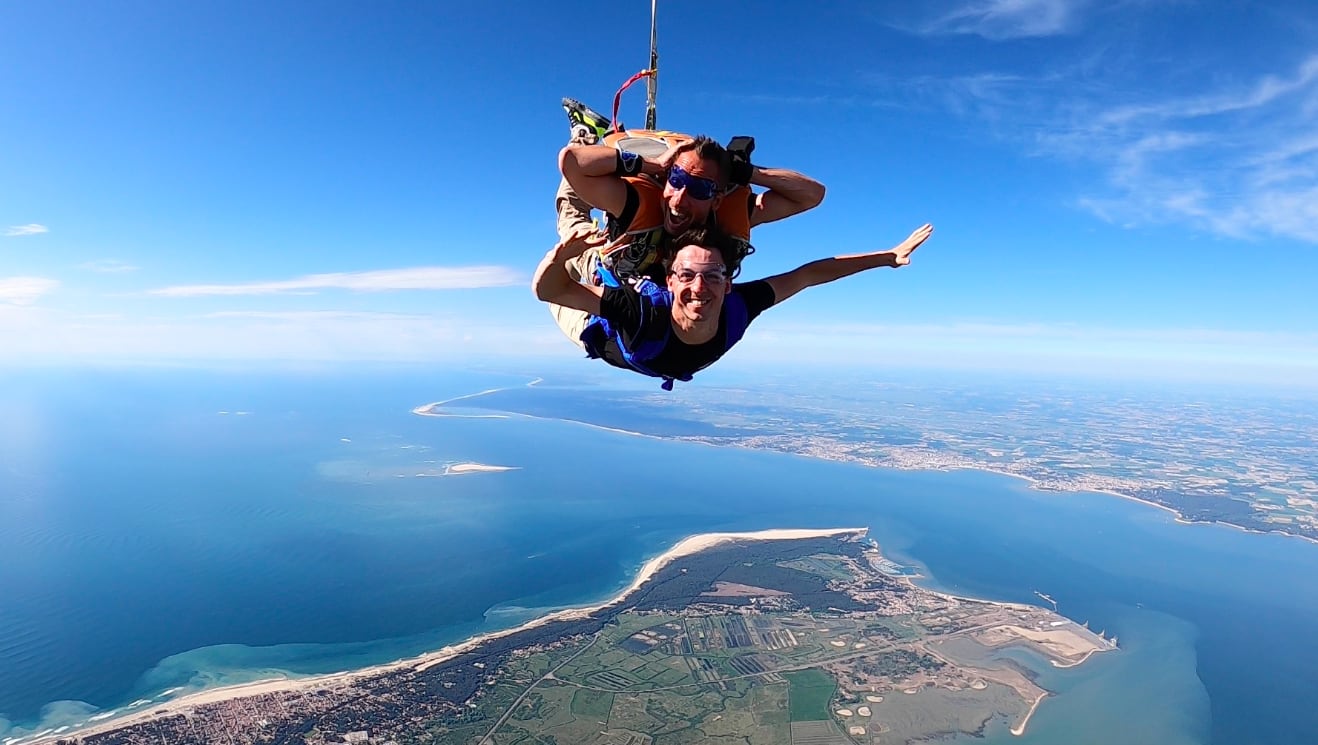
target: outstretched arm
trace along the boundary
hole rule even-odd
[[[750,184],[767,188],[765,192],[758,194],[750,216],[751,226],[783,219],[813,208],[821,203],[825,194],[824,184],[796,171],[774,168],[763,168],[756,166],[751,173]]]
[[[627,195],[627,184],[618,172],[619,150],[607,145],[569,145],[560,152],[559,165],[561,172],[576,193],[592,206],[613,215],[620,215],[626,207]],[[640,174],[658,175],[663,173],[676,154],[677,149],[671,149],[658,159],[640,158]]]
[[[881,267],[899,267],[910,263],[910,255],[932,234],[933,226],[926,223],[895,247],[884,251],[841,256],[814,261],[789,272],[765,279],[775,292],[775,305],[782,302],[805,288],[827,283],[866,270]]]
[[[569,260],[580,255],[593,246],[600,245],[604,240],[592,231],[588,231],[584,228],[569,236],[550,250],[538,266],[532,282],[532,289],[538,300],[584,311],[593,315],[599,315],[603,288],[579,283],[569,275],[566,265]]]

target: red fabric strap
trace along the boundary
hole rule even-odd
[[[618,113],[620,105],[620,99],[623,92],[629,87],[638,81],[655,73],[654,69],[647,69],[637,73],[630,78],[619,88],[615,94],[613,105],[611,126],[615,131],[619,131],[618,118]]]

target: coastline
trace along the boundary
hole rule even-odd
[[[88,737],[164,716],[182,713],[193,708],[243,698],[273,693],[316,690],[409,667],[421,671],[469,651],[490,640],[504,637],[560,620],[576,620],[619,603],[672,561],[734,540],[789,540],[830,537],[848,534],[866,535],[868,528],[836,528],[832,529],[776,529],[748,532],[705,533],[689,536],[643,564],[633,581],[618,593],[606,600],[593,605],[563,609],[530,620],[516,627],[485,633],[419,656],[342,672],[295,678],[273,678],[203,690],[133,712],[65,730],[57,734],[29,735],[10,738],[17,745],[32,745],[75,737]]]
[[[410,410],[413,415],[440,418],[505,419],[515,416],[544,421],[568,422],[597,430],[643,438],[660,440],[665,438],[640,432],[601,425],[579,420],[553,417],[544,417],[530,414],[516,413],[482,414],[457,414],[441,413],[437,410],[452,402],[472,398],[509,389],[501,388],[487,390],[476,393],[421,405]],[[542,379],[537,379],[527,384],[529,387],[537,383]]]
[[[1195,520],[1187,518],[1180,512],[1172,507],[1109,489],[1058,489],[1038,487],[1039,480],[1031,476],[1013,473],[985,466],[967,465],[954,467],[921,469],[892,467],[896,470],[914,470],[937,471],[967,470],[990,473],[1016,478],[1025,481],[1031,490],[1043,493],[1049,492],[1063,494],[1089,493],[1115,497],[1149,506],[1170,513],[1177,523],[1184,525],[1217,525],[1256,535],[1277,535],[1318,544],[1318,539],[1303,535],[1281,531],[1264,531],[1218,520]]]
[[[1261,530],[1218,520],[1192,520],[1173,507],[1110,489],[1096,488],[1068,489],[1039,487],[1040,479],[1032,476],[1007,471],[982,463],[920,467],[884,464],[858,458],[834,457],[819,454],[750,446],[737,442],[721,444],[697,437],[679,436],[675,439],[718,447],[732,447],[763,452],[783,452],[818,460],[857,464],[900,471],[922,471],[945,472],[965,470],[997,474],[1023,480],[1035,491],[1067,494],[1090,493],[1116,497],[1153,507],[1170,513],[1178,523],[1186,525],[1220,525],[1256,535],[1280,535],[1318,544],[1318,538],[1280,530]],[[433,409],[455,401],[473,398],[509,389],[499,387],[415,407],[411,412],[421,416],[475,418],[508,418],[512,413],[476,415],[442,414]],[[654,439],[666,439],[659,436],[615,428],[569,418],[516,414],[529,418],[573,423],[604,431]],[[529,388],[543,380],[538,378],[526,384]]]
[[[1020,723],[1009,729],[1010,733],[1014,736],[1020,736],[1024,734],[1029,721],[1043,700],[1048,697],[1048,693],[1044,692],[1036,698]]]
[[[418,656],[341,672],[297,678],[279,677],[197,691],[179,698],[114,716],[114,711],[100,713],[105,719],[66,729],[58,733],[50,732],[7,739],[5,745],[30,745],[77,737],[85,738],[148,722],[158,718],[187,714],[199,707],[215,705],[268,694],[318,691],[409,668],[422,671],[471,651],[488,642],[559,621],[579,620],[621,603],[673,561],[732,541],[770,541],[849,536],[866,537],[869,531],[868,527],[822,529],[776,529],[748,532],[726,532],[695,534],[682,539],[660,554],[646,561],[636,573],[631,583],[607,599],[587,606],[564,608],[527,621],[515,627],[484,633]],[[1034,605],[969,597],[921,587],[923,591],[950,598],[1018,609],[1036,609]],[[1009,730],[1015,736],[1022,735],[1036,710],[1049,693],[1045,691],[1032,701],[1023,719]],[[1092,649],[1078,660],[1054,666],[1074,668],[1102,649]],[[915,577],[905,576],[898,578],[909,586],[916,584]]]
[[[1088,660],[1092,655],[1100,651],[1109,651],[1119,646],[1112,642],[1108,650],[1090,650],[1086,652],[1077,660],[1065,662],[1058,662],[1055,660],[1050,660],[1050,664],[1057,668],[1061,669],[1074,667],[1082,664]]]

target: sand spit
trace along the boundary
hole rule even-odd
[[[418,406],[411,410],[413,414],[421,416],[472,418],[509,418],[509,415],[503,414],[477,415],[461,415],[440,413],[438,409],[452,402],[475,398],[511,389],[510,387],[488,389]],[[543,382],[543,378],[538,377],[526,383],[524,387],[533,387]]]
[[[1030,708],[1021,722],[1017,725],[1009,730],[1013,736],[1020,736],[1024,734],[1029,721],[1035,712],[1039,705],[1049,694],[1045,692],[1039,695],[1033,702]]]
[[[435,402],[416,407],[410,412],[418,416],[434,417],[467,418],[508,419],[510,415],[500,414],[487,414],[483,415],[471,414],[456,414],[440,413],[439,410],[445,402]]]

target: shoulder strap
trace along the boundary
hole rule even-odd
[[[725,320],[725,351],[731,348],[743,338],[749,324],[749,312],[744,297],[735,290],[726,294],[723,309]]]
[[[649,368],[647,363],[659,355],[667,346],[672,335],[671,324],[666,317],[672,305],[672,297],[668,290],[647,278],[639,281],[635,286],[636,290],[649,300],[647,313],[642,320],[642,327],[650,324],[661,325],[664,330],[662,337],[645,339],[632,350],[627,350],[624,346],[624,355],[630,365],[639,372],[654,377],[663,378],[661,386],[664,390],[671,391],[675,379],[685,381],[692,380],[690,375],[675,377],[656,372]],[[657,324],[655,316],[649,314],[663,314],[665,323]]]
[[[672,304],[672,298],[666,289],[648,279],[642,279],[634,285],[634,290],[649,302],[642,302],[642,315],[639,325],[630,335],[636,343],[632,348],[624,343],[622,333],[605,319],[597,316],[592,319],[581,336],[589,357],[594,358],[602,357],[604,347],[610,337],[614,340],[628,365],[637,372],[648,376],[661,378],[663,390],[672,390],[675,377],[662,374],[650,369],[647,363],[659,355],[667,345],[671,335],[671,324],[663,324],[664,334],[658,338],[643,338],[640,332],[655,321],[655,314],[667,314]],[[690,381],[691,375],[675,378],[685,381]]]
[[[667,315],[672,305],[672,297],[666,288],[661,287],[649,279],[640,279],[633,287],[647,302],[642,303],[642,316],[638,327],[632,337],[637,343],[627,352],[631,362],[643,363],[659,355],[666,346],[671,335],[671,324],[666,323],[660,324],[655,322],[656,314]],[[652,325],[661,326],[664,330],[660,337],[642,338],[641,331]]]

